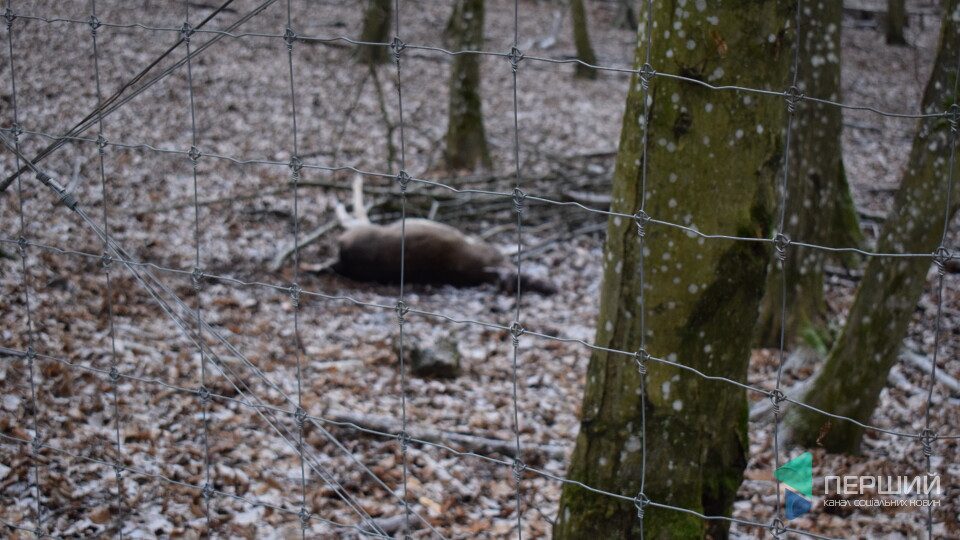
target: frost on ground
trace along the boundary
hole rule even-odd
[[[28,174],[0,195],[0,357],[0,519],[33,530],[40,507],[43,532],[65,538],[118,537],[200,537],[212,525],[223,538],[299,538],[303,507],[309,537],[351,537],[376,529],[399,535],[408,521],[418,537],[515,536],[518,518],[526,538],[548,536],[557,505],[565,462],[574,441],[589,349],[598,301],[604,216],[569,207],[529,203],[523,218],[524,271],[559,285],[555,297],[505,294],[492,288],[404,287],[404,335],[429,343],[453,335],[462,355],[463,372],[455,379],[420,378],[400,370],[392,345],[398,334],[398,286],[372,286],[309,270],[334,255],[335,229],[301,250],[297,273],[292,258],[269,270],[277,253],[334,220],[333,203],[347,197],[352,174],[341,166],[384,175],[366,180],[375,220],[399,218],[402,206],[392,177],[402,168],[416,178],[504,194],[459,193],[414,182],[407,198],[406,215],[434,215],[513,252],[516,248],[513,71],[504,56],[484,56],[483,103],[494,168],[479,175],[441,169],[449,55],[413,46],[441,47],[449,6],[441,1],[402,2],[401,127],[396,67],[359,68],[351,59],[355,48],[345,41],[293,40],[294,135],[285,2],[277,2],[195,57],[188,72],[182,67],[103,119],[105,182],[101,182],[96,124],[41,163],[64,183],[78,177],[72,192],[95,224],[106,229],[139,265],[131,270],[114,260],[105,272],[102,241]],[[523,60],[516,76],[522,191],[558,200],[567,190],[608,190],[628,79],[623,73],[603,72],[596,81],[574,80],[572,65]],[[0,69],[3,128],[13,125],[13,79],[23,152],[32,156],[97,106],[97,85],[87,3],[13,2],[13,12],[51,18],[13,20],[13,64],[4,49]],[[935,49],[937,5],[911,1],[910,48],[890,48],[857,10],[844,23],[844,102],[915,113]],[[860,111],[845,112],[844,159],[868,237],[885,217],[908,153],[913,122]],[[180,2],[150,2],[133,11],[122,2],[97,1],[99,83],[105,98],[182,36],[184,8]],[[929,287],[918,307],[903,362],[894,368],[873,422],[888,429],[919,432],[926,407],[937,293]],[[817,508],[789,526],[833,537],[912,537],[926,533],[924,511],[859,508],[849,514]],[[861,458],[814,452],[815,493],[829,474],[915,474],[926,469],[917,442],[870,433]],[[767,524],[774,518],[772,422],[762,418],[751,425],[750,463],[734,516]],[[960,427],[957,378],[957,279],[947,275],[938,383],[933,394],[933,427],[944,434]],[[520,1],[517,45],[528,56],[563,59],[573,54],[569,17],[558,3]],[[292,2],[290,17],[297,36],[359,36],[362,11],[346,2]],[[587,1],[599,64],[631,67],[635,35],[614,25],[616,1]],[[486,50],[507,53],[514,42],[513,2],[490,0],[487,5]],[[831,277],[830,314],[839,328],[855,287],[856,274]],[[934,515],[934,536],[957,536],[958,494],[951,486]],[[775,351],[756,351],[749,384],[772,390],[779,358]],[[932,465],[947,478],[958,478],[956,439],[936,442]],[[208,25],[221,30],[254,9],[256,1],[238,0]],[[515,415],[523,448],[519,516],[513,459]],[[816,359],[788,364],[786,385],[810,375]],[[293,155],[303,163],[296,201],[289,187]],[[212,5],[190,3],[193,26],[212,13]],[[444,447],[397,440],[404,417],[410,437],[443,443]],[[518,315],[525,330],[515,356],[511,326]],[[195,51],[217,37],[199,30],[190,36]],[[761,535],[754,526],[734,525],[737,538]],[[156,69],[167,69],[186,53],[181,46]],[[196,162],[196,192],[189,150],[194,144],[203,154]],[[6,150],[2,157],[4,177],[18,165]],[[27,239],[25,273],[14,239]],[[879,9],[881,2],[849,2],[851,8]],[[29,531],[6,528],[9,538],[31,538]],[[43,444],[35,458],[28,443],[37,435]],[[803,449],[781,448],[780,463]],[[196,266],[206,276],[194,285]]]

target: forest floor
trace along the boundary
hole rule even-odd
[[[511,200],[519,155],[524,192],[558,200],[573,190],[607,192],[613,169],[629,75],[607,70],[594,81],[573,78],[573,65],[524,59],[516,76],[520,150],[515,154],[513,74],[505,57],[483,57],[483,106],[494,166],[480,175],[441,169],[450,56],[427,47],[445,47],[446,1],[402,1],[401,34],[408,45],[401,64],[402,127],[394,65],[362,69],[351,59],[355,47],[344,41],[294,41],[292,64],[282,38],[288,12],[279,1],[195,58],[188,76],[183,67],[103,119],[105,188],[101,182],[96,125],[41,164],[67,183],[95,225],[106,228],[137,265],[103,267],[104,245],[85,223],[28,174],[0,195],[0,517],[10,538],[31,538],[39,507],[44,534],[68,538],[138,538],[198,538],[211,525],[222,538],[300,538],[302,506],[310,513],[306,537],[358,537],[375,525],[386,535],[403,534],[405,497],[415,538],[516,537],[518,516],[526,539],[549,536],[569,456],[579,428],[579,408],[599,299],[605,216],[568,206],[530,204],[523,218],[524,271],[557,284],[556,295],[523,294],[520,300],[491,286],[464,289],[363,284],[311,269],[335,256],[336,228],[300,250],[298,270],[291,258],[270,269],[279,252],[312,231],[328,229],[355,173],[342,167],[394,176],[401,167],[416,178],[506,195],[463,194],[414,182],[406,214],[431,215],[515,252],[516,219]],[[5,46],[0,58],[0,125],[9,128],[15,103],[25,155],[34,154],[94,108],[97,94],[87,4],[46,0],[14,5],[15,13],[73,20],[14,19],[11,63]],[[916,113],[936,49],[940,10],[933,0],[909,1],[908,47],[887,46],[876,22],[881,0],[847,0],[843,29],[843,102],[898,113]],[[867,240],[872,241],[891,206],[910,148],[915,121],[846,108],[842,141],[845,165]],[[100,85],[107,96],[167,49],[179,35],[184,9],[180,2],[148,2],[136,10],[104,0],[97,4]],[[892,430],[918,433],[925,415],[937,304],[932,274],[905,342],[904,361],[894,366],[871,424]],[[862,507],[836,512],[819,506],[788,524],[795,529],[835,538],[925,538],[926,510]],[[816,495],[827,475],[912,475],[927,470],[917,442],[868,431],[860,457],[813,452]],[[959,277],[948,273],[931,422],[940,434],[960,430],[960,332]],[[772,421],[759,414],[751,423],[749,465],[734,508],[736,519],[767,524],[776,517]],[[573,54],[569,17],[558,2],[524,0],[519,3],[518,46],[528,56],[563,59]],[[429,344],[454,337],[463,369],[455,379],[427,378],[400,371],[393,345],[398,333],[396,303],[401,294],[408,309],[403,336]],[[617,1],[587,0],[591,37],[601,66],[631,68],[636,34],[615,26]],[[352,3],[322,1],[292,4],[293,29],[301,36],[358,36],[362,14]],[[487,0],[485,50],[508,52],[514,40],[513,1]],[[856,289],[857,272],[839,271],[827,283],[831,328],[840,329]],[[933,515],[933,537],[959,537],[957,482],[943,481],[945,492]],[[392,178],[368,178],[373,220],[395,220],[401,209]],[[756,350],[747,383],[765,391],[775,387],[778,351]],[[958,441],[937,441],[931,463],[946,478],[960,478]],[[789,355],[786,386],[811,375],[819,358]],[[513,459],[515,417],[524,449],[519,517]],[[210,24],[221,29],[260,2],[239,0]],[[295,143],[304,186],[295,199],[288,185]],[[402,454],[396,436],[405,421],[408,435],[441,445],[411,442]],[[210,325],[200,332],[209,350],[201,358],[194,338],[198,317]],[[733,538],[762,536],[757,526],[735,523]],[[207,4],[189,4],[194,25],[212,12]],[[514,348],[510,327],[518,315],[526,332]],[[187,154],[195,137],[198,149],[195,214],[195,175]],[[3,178],[16,168],[12,155],[2,152]],[[215,35],[195,32],[190,45],[199,49]],[[301,455],[296,407],[306,412]],[[17,255],[16,238],[26,238],[26,266]],[[806,449],[780,447],[780,463]],[[291,64],[296,105],[296,139],[291,111]],[[44,444],[35,458],[27,442],[37,436]],[[288,287],[295,277],[301,291],[295,303]],[[119,495],[114,460],[123,462]],[[202,488],[208,481],[216,491],[206,500]],[[195,266],[205,275],[194,289]],[[24,352],[35,352],[31,370]]]

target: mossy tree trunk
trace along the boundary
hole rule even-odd
[[[641,83],[635,75],[630,83],[613,186],[613,211],[634,215],[646,197],[645,211],[651,218],[717,234],[762,238],[772,235],[775,182],[781,172],[786,105],[782,99],[737,91],[712,91],[700,85],[665,77],[651,79],[649,116],[645,117]],[[713,515],[729,515],[746,461],[747,402],[742,388],[704,379],[674,365],[648,361],[644,380],[631,356],[595,350],[589,363],[580,430],[568,473],[569,478],[606,491],[636,497],[645,473],[644,493],[651,501]],[[745,381],[753,329],[771,254],[766,242],[709,240],[675,227],[649,222],[641,240],[635,220],[611,217],[604,257],[604,276],[596,342],[597,346],[632,352],[643,346],[651,355],[714,375]],[[788,86],[794,2],[741,0],[711,5],[712,10],[680,9],[680,0],[656,4],[650,64],[667,72],[678,72],[718,85],[733,85],[781,91]],[[645,539],[725,537],[728,521],[707,522],[687,513],[649,507],[640,521],[634,503],[598,494],[569,483],[563,489],[554,539],[636,538],[643,528]],[[645,21],[639,21],[638,68],[645,58]],[[643,126],[649,129],[648,153],[643,156]],[[676,20],[682,29],[665,38],[662,28],[673,28]],[[643,161],[647,161],[646,194],[641,186]]]
[[[589,39],[587,19],[583,0],[570,0],[571,15],[576,53],[576,57],[583,62],[592,65],[597,65],[597,60]],[[575,69],[576,76],[582,78],[594,79],[598,76],[596,70],[579,63],[577,63]]]
[[[392,0],[366,0],[366,6],[364,13],[363,25],[359,41],[374,43],[387,43],[391,41],[391,29]],[[388,62],[392,56],[389,47],[382,45],[360,45],[356,53],[356,58],[359,62],[369,65],[375,65]]]
[[[856,212],[845,176],[841,152],[842,109],[810,100],[799,103],[793,118],[790,155],[791,160],[784,228],[784,234],[793,241],[832,247],[859,246],[862,241]],[[787,346],[801,336],[818,344],[823,340],[826,307],[823,289],[824,250],[794,247],[788,253],[784,277],[779,259],[774,262],[777,266],[769,274],[757,330],[758,345],[768,347],[778,347],[782,322]],[[809,2],[804,4],[800,23],[801,31],[798,73],[798,88],[804,95],[834,101],[840,100],[841,85],[840,70],[842,2]],[[781,304],[784,278],[787,284],[787,319],[781,322]]]
[[[820,409],[865,423],[869,422],[891,367],[896,361],[901,344],[925,283],[933,258],[878,257],[870,257],[842,333],[807,393],[799,400]],[[876,250],[880,253],[932,253],[939,247],[944,227],[951,159],[956,137],[945,117],[920,120],[906,171],[892,209],[882,228]],[[956,69],[960,47],[960,0],[947,0],[944,7],[945,14],[938,55],[924,94],[923,111],[927,113],[944,112],[955,106]],[[831,451],[858,453],[863,430],[853,423],[834,420],[823,437],[821,431],[828,419],[820,414],[793,406],[784,419],[789,439],[801,444],[814,445],[817,441]],[[955,177],[950,216],[957,211],[958,196]]]
[[[906,11],[905,0],[887,0],[887,12],[885,20],[886,43],[896,45],[906,45],[904,30],[906,23]]]
[[[472,169],[479,165],[489,167],[491,162],[483,124],[482,105],[480,90],[480,54],[455,54],[452,62],[450,80],[448,122],[445,159],[448,167],[456,169]],[[481,50],[483,45],[484,0],[457,0],[448,28],[455,41],[454,50]]]

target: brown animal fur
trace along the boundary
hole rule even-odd
[[[498,283],[503,290],[514,291],[517,283],[516,270],[495,247],[477,238],[469,236],[450,226],[426,219],[412,218],[386,225],[371,224],[362,203],[362,180],[359,176],[354,182],[353,195],[354,216],[350,216],[340,203],[336,208],[340,221],[346,230],[339,239],[339,257],[332,267],[337,273],[358,280],[385,283],[399,283],[401,279],[401,248],[404,254],[403,281],[410,283],[447,284],[458,286],[471,286],[487,283]],[[552,284],[523,276],[523,287],[548,295],[557,291]]]
[[[470,286],[497,281],[499,274],[498,270],[506,264],[504,257],[496,248],[475,238],[467,236],[451,226],[424,219],[407,219],[405,223],[397,222],[389,225],[361,224],[348,229],[340,238],[339,260],[333,267],[339,273],[359,280],[386,283],[400,282],[401,262],[401,235],[405,234],[404,249],[404,281],[414,283],[451,284],[457,286]]]

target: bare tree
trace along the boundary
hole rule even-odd
[[[960,0],[946,0],[938,55],[924,94],[923,111],[927,113],[945,113],[949,116],[922,119],[914,139],[908,165],[894,203],[881,231],[876,249],[877,253],[932,253],[931,258],[872,256],[867,265],[854,302],[847,317],[847,325],[801,401],[820,409],[865,423],[869,422],[891,367],[897,359],[901,344],[923,288],[928,270],[939,257],[934,252],[942,245],[945,228],[958,207],[957,181],[951,196],[948,182],[956,175],[953,156],[957,142],[957,68],[960,49],[960,26],[955,15],[960,6]],[[793,407],[784,420],[792,439],[803,444],[820,444],[832,451],[858,453],[863,431],[860,426],[847,422],[827,422],[827,418],[810,410]]]
[[[366,0],[366,7],[364,13],[363,25],[360,37],[360,41],[372,43],[386,43],[390,41],[390,26],[392,9],[391,8],[392,0]],[[359,62],[369,65],[374,65],[388,62],[390,58],[390,51],[388,47],[383,45],[360,45],[356,53],[356,57]]]
[[[478,165],[488,167],[491,163],[483,122],[482,105],[480,91],[480,56],[472,53],[454,55],[451,67],[448,122],[446,138],[446,164],[452,168],[472,169]],[[481,50],[483,44],[484,0],[457,0],[448,28],[455,41],[454,49],[460,51]]]
[[[570,0],[571,14],[576,52],[577,59],[588,64],[593,65],[597,65],[597,60],[589,39],[587,19],[583,0]],[[583,78],[594,79],[598,76],[596,70],[579,63],[576,63],[576,76]]]
[[[901,45],[906,45],[904,30],[906,23],[906,11],[905,0],[887,0],[887,12],[885,20],[886,41],[888,44]]]
[[[554,539],[615,538],[680,538],[725,537],[728,521],[706,522],[691,514],[650,507],[641,521],[633,500],[641,489],[651,501],[713,515],[730,515],[747,457],[747,401],[742,389],[695,375],[681,366],[737,380],[745,380],[754,325],[771,254],[764,242],[707,240],[686,229],[648,222],[644,216],[722,235],[768,239],[772,233],[775,183],[781,172],[786,105],[779,99],[730,91],[712,91],[694,82],[654,76],[646,93],[644,80],[635,74],[630,85],[613,183],[612,211],[637,218],[611,217],[604,257],[605,266],[595,351],[589,364],[579,433],[567,476],[573,480],[629,498],[625,500],[604,496],[572,482],[564,485]],[[656,29],[681,27],[668,35],[659,29],[651,36],[650,64],[720,86],[730,82],[756,88],[787,88],[794,13],[788,1],[719,2],[709,13],[690,9],[686,18],[674,19],[682,0],[658,2],[651,23]],[[636,59],[638,67],[646,58],[646,21],[641,20]],[[650,355],[665,362],[647,361],[642,375],[634,358],[608,350],[635,351],[641,362]],[[644,129],[651,140],[644,146]]]
[[[862,241],[857,215],[846,178],[841,152],[842,110],[838,107],[807,99],[800,103],[793,118],[790,154],[792,171],[787,187],[784,233],[790,239],[821,246],[841,247],[858,246]],[[826,336],[823,270],[826,259],[824,250],[798,246],[792,247],[785,264],[775,260],[776,267],[769,274],[757,329],[758,345],[777,348],[783,328],[786,344],[790,345],[800,338],[820,350],[830,339]],[[805,95],[835,101],[840,100],[841,22],[843,7],[841,2],[810,2],[803,5],[800,26],[803,36],[799,42],[798,90]],[[781,320],[781,303],[784,281],[787,285],[787,303],[786,320]],[[845,265],[853,262],[841,259]]]

